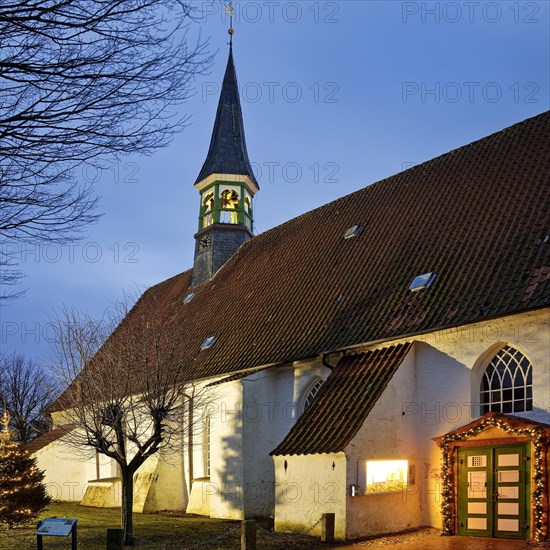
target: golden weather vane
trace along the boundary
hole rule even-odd
[[[229,15],[230,19],[230,26],[228,30],[228,34],[230,35],[230,40],[229,45],[232,46],[232,37],[235,32],[233,26],[233,17],[234,9],[233,2],[229,2],[229,4],[223,6],[225,10],[228,15]]]

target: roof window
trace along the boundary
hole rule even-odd
[[[436,274],[433,272],[429,272],[415,277],[410,286],[409,289],[412,292],[416,292],[423,289],[428,288],[433,282],[435,278]]]
[[[343,237],[345,239],[349,239],[354,237],[358,235],[360,231],[361,227],[360,225],[354,225],[346,230]]]
[[[185,296],[183,300],[183,304],[187,304],[188,303],[194,298],[195,294],[193,291]]]
[[[214,336],[210,336],[212,337],[208,337],[202,344],[200,349],[203,350],[209,349],[214,343],[216,341],[216,337]]]

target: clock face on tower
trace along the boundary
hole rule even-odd
[[[204,236],[200,238],[198,245],[198,251],[200,252],[205,250],[209,248],[211,241],[211,235],[204,235]]]

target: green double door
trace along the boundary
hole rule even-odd
[[[529,535],[529,508],[528,504],[529,488],[529,463],[528,446],[524,444],[511,446],[480,447],[460,448],[458,455],[458,535],[504,538],[527,539]]]

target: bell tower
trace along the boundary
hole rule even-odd
[[[253,199],[259,189],[248,158],[243,121],[232,49],[232,37],[234,30],[230,28],[229,55],[220,96],[210,144],[206,159],[194,185],[200,194],[200,203],[198,231],[195,235],[195,249],[192,286],[197,286],[210,279],[238,249],[243,242],[253,237]]]

